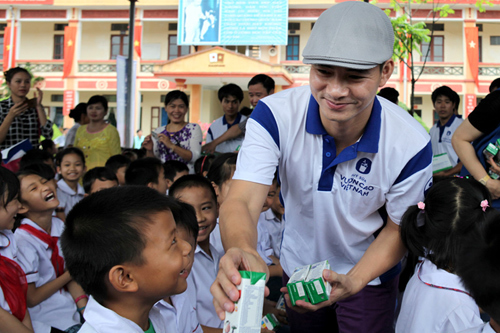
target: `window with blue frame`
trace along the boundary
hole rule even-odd
[[[288,43],[286,49],[286,60],[299,60],[299,37],[301,36],[295,35],[289,35],[288,38]]]

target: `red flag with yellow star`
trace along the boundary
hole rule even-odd
[[[465,27],[465,31],[466,45],[467,55],[469,66],[471,70],[472,75],[477,87],[478,83],[478,64],[479,60],[478,39],[478,27]]]
[[[12,32],[12,26],[6,26],[4,32],[4,38],[3,61],[3,71],[5,71],[9,69],[9,58],[12,54],[11,64],[10,68],[11,67],[15,67],[15,46],[16,34],[17,30],[14,26],[13,35]],[[12,35],[12,42],[11,40],[11,33]],[[11,51],[12,48],[12,53]]]
[[[140,25],[136,25],[134,28],[134,49],[137,53],[139,58],[141,58],[141,49],[142,31],[142,26]]]
[[[64,42],[64,57],[63,78],[68,77],[71,73],[74,60],[75,51],[76,43],[77,27],[71,26],[65,27]]]

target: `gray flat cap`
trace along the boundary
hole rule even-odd
[[[315,24],[306,46],[303,50],[304,64],[319,64],[359,69],[369,69],[383,63],[393,56],[394,34],[390,19],[381,9],[371,4],[359,1],[348,1],[334,5],[321,14]]]

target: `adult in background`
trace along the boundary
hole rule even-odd
[[[79,103],[74,109],[70,110],[69,117],[74,119],[75,123],[71,129],[69,129],[66,135],[65,148],[71,147],[73,146],[77,130],[81,125],[85,125],[89,123],[89,119],[87,115],[87,103]]]
[[[41,90],[37,87],[33,99],[28,100],[27,96],[31,88],[31,74],[25,69],[20,67],[16,67],[10,69],[4,73],[6,83],[11,93],[10,97],[0,102],[0,151],[14,145],[28,138],[34,148],[39,144],[40,134],[47,138],[52,138],[53,132],[52,127],[53,123],[48,120],[42,105],[43,94]]]
[[[154,130],[152,136],[147,136],[144,141],[143,146],[148,152],[149,157],[152,154],[163,162],[170,160],[176,160],[184,163],[188,166],[190,174],[194,173],[194,163],[201,154],[202,132],[200,126],[195,123],[190,123],[184,120],[189,108],[189,101],[187,95],[183,92],[179,90],[175,90],[168,93],[165,98],[165,108],[170,122],[165,126],[160,127]]]
[[[275,83],[273,79],[267,75],[263,74],[258,74],[251,79],[248,84],[248,89],[251,107],[250,112],[255,108],[259,100],[274,93]],[[202,151],[209,153],[214,153],[216,146],[226,141],[238,138],[240,136],[245,134],[247,118],[238,123],[238,126],[232,126],[224,133],[209,143],[205,144],[202,148]],[[243,115],[243,109],[239,111]]]
[[[87,103],[87,114],[89,118],[89,123],[78,128],[75,138],[74,146],[79,148],[84,152],[87,169],[89,170],[95,167],[103,167],[110,156],[121,154],[120,138],[117,129],[104,119],[108,110],[108,103],[105,96],[93,95]]]
[[[134,144],[133,148],[136,149],[140,149],[145,138],[141,129],[139,129],[136,131],[136,135],[134,138]]]
[[[500,174],[500,169],[492,158],[488,160],[484,156],[483,151],[489,143],[495,143],[500,136],[500,80],[496,79],[491,84],[489,88],[490,93],[481,101],[474,110],[462,123],[456,130],[452,138],[452,143],[453,147],[464,167],[461,173],[462,176],[469,174],[488,188],[493,198],[492,206],[497,209],[500,209],[500,180],[492,179],[488,173],[489,169],[496,173]]]
[[[211,288],[216,310],[222,319],[225,311],[233,311],[238,295],[237,285],[242,281],[238,269],[268,272],[267,267],[256,251],[257,235],[257,221],[277,166],[281,183],[281,192],[286,212],[286,222],[282,241],[280,262],[284,270],[283,284],[297,267],[328,260],[333,269],[323,271],[323,276],[332,286],[329,300],[315,305],[300,300],[292,308],[286,289],[287,313],[292,332],[336,332],[335,315],[341,332],[392,332],[400,261],[406,251],[399,234],[399,223],[407,207],[422,200],[432,178],[432,154],[429,136],[411,116],[389,101],[376,97],[377,90],[385,85],[394,70],[393,53],[394,34],[389,17],[376,6],[363,2],[351,1],[340,3],[323,12],[316,22],[303,53],[304,63],[311,64],[310,85],[284,90],[260,101],[247,124],[245,141],[239,154],[235,173],[226,201],[221,205],[220,228],[226,254],[221,260],[217,279]]]

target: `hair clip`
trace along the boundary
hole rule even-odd
[[[488,206],[489,207],[490,207],[488,203],[488,200],[486,199],[484,200],[482,200],[480,204],[481,209],[482,207],[483,212],[485,212]]]
[[[418,202],[417,206],[423,213],[425,209],[425,203],[421,201],[419,202]]]

